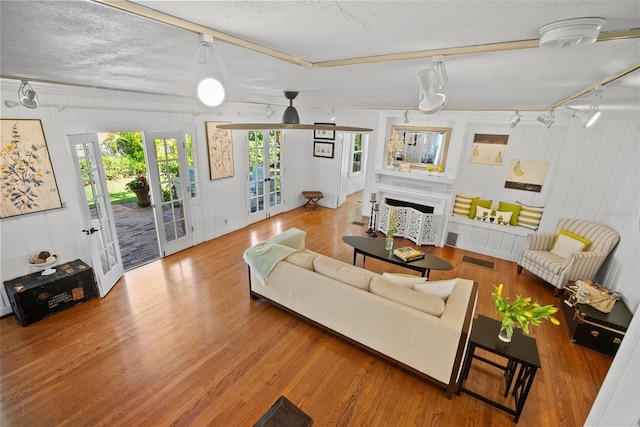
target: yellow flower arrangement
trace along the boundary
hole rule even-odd
[[[503,283],[498,286],[494,286],[494,292],[491,294],[495,304],[496,311],[502,318],[501,330],[506,336],[507,340],[510,340],[515,327],[521,328],[525,334],[529,334],[529,325],[539,325],[545,318],[555,325],[561,324],[557,319],[552,316],[559,310],[551,305],[542,306],[536,302],[532,302],[530,297],[524,298],[518,295],[514,302],[510,304],[508,297],[503,297]]]

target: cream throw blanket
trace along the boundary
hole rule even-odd
[[[264,242],[258,244],[250,248],[245,251],[243,257],[246,262],[259,279],[264,286],[269,275],[278,262],[285,258],[295,251],[304,249],[306,234],[305,232],[296,228],[292,228]]]

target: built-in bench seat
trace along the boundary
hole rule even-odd
[[[498,258],[517,262],[520,256],[522,250],[527,240],[527,235],[534,232],[530,229],[522,226],[500,225],[488,222],[474,220],[462,215],[452,215],[449,219],[447,229],[447,244],[463,249],[482,254]]]

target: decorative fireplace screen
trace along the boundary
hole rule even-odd
[[[444,229],[444,215],[438,215],[430,213],[425,213],[411,207],[397,206],[394,214],[397,226],[397,231],[394,236],[406,238],[419,245],[435,245],[441,240]],[[390,219],[391,205],[383,202],[380,206],[378,224],[378,230],[382,232],[386,235],[388,230]]]

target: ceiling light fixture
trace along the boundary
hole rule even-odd
[[[418,72],[417,77],[420,88],[419,103],[418,107],[420,111],[427,113],[433,113],[443,108],[446,104],[449,89],[448,78],[445,67],[440,57],[433,57],[431,66]]]
[[[329,113],[329,121],[331,122],[335,122],[336,118],[335,113],[333,108]]]
[[[201,102],[207,106],[214,107],[219,105],[224,101],[225,93],[225,89],[221,81],[222,75],[215,77],[216,73],[212,72],[212,68],[217,64],[222,67],[220,59],[213,45],[213,36],[205,34],[200,34],[199,39],[200,43],[195,57],[201,68],[200,79],[197,85],[197,94]],[[216,57],[217,61],[215,63],[212,56]]]
[[[293,105],[293,101],[298,95],[298,91],[285,91],[284,93],[285,97],[289,100],[290,105],[286,108],[283,114],[282,121],[285,124],[300,124],[299,115],[297,111]]]
[[[560,48],[571,47],[580,44],[592,43],[596,41],[599,35],[600,30],[607,21],[602,18],[576,18],[555,22],[544,26],[539,29],[539,33],[541,37],[539,43],[539,47]]]
[[[266,115],[267,119],[271,119],[275,113],[276,111],[269,105],[268,105],[265,112],[265,117]]]
[[[404,122],[405,124],[410,122],[410,114],[409,110],[406,110],[404,114]]]
[[[516,111],[510,119],[509,122],[509,126],[512,128],[516,128],[519,124],[522,116],[521,115],[519,112],[520,111]]]
[[[18,97],[22,105],[28,108],[33,109],[39,107],[39,101],[36,93],[34,89],[30,85],[28,81],[22,80],[21,86],[19,88],[18,93]],[[6,102],[4,104],[8,106]]]
[[[544,124],[546,128],[550,128],[554,123],[555,119],[555,110],[551,110],[547,115],[542,115],[538,116],[537,121],[538,121]]]
[[[587,128],[593,125],[599,118],[601,116],[600,103],[601,98],[604,91],[604,86],[598,86],[595,90],[593,96],[590,107],[588,112],[578,110],[574,108],[566,106],[562,108],[562,112],[567,115],[571,117],[575,117],[581,120],[583,127]]]

